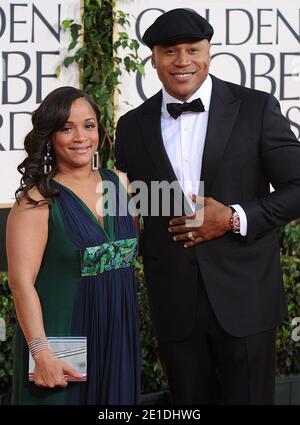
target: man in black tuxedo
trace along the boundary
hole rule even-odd
[[[162,90],[138,107],[121,117],[117,125],[116,144],[117,168],[127,172],[130,181],[142,180],[150,187],[152,181],[178,182],[184,196],[184,203],[192,208],[199,200],[196,196],[195,181],[204,181],[204,222],[187,225],[188,213],[177,217],[171,209],[170,215],[144,216],[143,253],[145,275],[154,325],[158,340],[159,357],[166,372],[174,403],[211,404],[272,404],[274,395],[275,346],[275,332],[286,313],[280,264],[278,228],[300,215],[300,145],[291,130],[288,122],[281,113],[278,101],[271,95],[223,81],[208,74],[210,59],[210,41],[214,30],[207,21],[195,12],[185,9],[174,9],[160,16],[145,32],[143,40],[152,50],[152,62],[163,85]],[[270,193],[270,182],[275,190]],[[171,200],[177,202],[175,194]]]

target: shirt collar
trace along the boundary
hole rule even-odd
[[[192,96],[188,99],[187,98],[187,102],[191,102],[195,99],[200,98],[204,106],[206,113],[209,109],[210,104],[212,89],[212,80],[210,75],[208,74],[206,78],[202,84]],[[161,110],[163,114],[167,114],[168,117],[170,115],[169,114],[166,108],[167,103],[184,103],[184,102],[172,96],[166,91],[164,87],[162,87],[162,108]]]

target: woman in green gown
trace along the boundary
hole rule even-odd
[[[12,404],[135,404],[139,402],[140,382],[140,355],[134,272],[134,264],[137,252],[137,220],[129,214],[119,214],[120,208],[128,205],[127,182],[121,172],[98,168],[93,159],[97,159],[99,110],[93,100],[86,93],[72,87],[62,87],[50,93],[32,116],[33,129],[25,138],[26,158],[18,168],[22,174],[21,187],[16,191],[17,200],[9,216],[7,227],[7,248],[9,268],[9,284],[13,294],[18,320],[14,353],[13,389]],[[67,363],[54,356],[47,344],[47,337],[85,337],[87,341],[87,380],[82,382],[82,376]],[[32,381],[28,379],[29,345],[35,365]],[[106,186],[108,190],[106,198],[109,208],[104,205],[104,196],[100,196]],[[79,382],[68,382],[66,376],[71,376]]]

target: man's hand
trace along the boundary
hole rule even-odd
[[[210,197],[201,197],[193,194],[191,197],[194,203],[201,206],[193,215],[180,217],[172,219],[170,222],[169,232],[179,233],[172,238],[176,241],[189,241],[184,244],[185,249],[186,248],[193,246],[199,243],[220,237],[227,232],[230,228],[229,222],[232,214],[232,212],[230,208]]]

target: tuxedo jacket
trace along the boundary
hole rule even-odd
[[[272,95],[223,81],[212,76],[212,92],[202,165],[201,178],[204,183],[205,196],[212,197],[225,205],[240,204],[247,216],[247,237],[228,232],[221,237],[197,245],[191,248],[183,248],[183,242],[175,242],[168,230],[170,220],[174,215],[172,208],[169,216],[144,216],[143,257],[145,275],[152,317],[157,336],[160,341],[180,341],[188,337],[192,330],[197,307],[198,280],[202,279],[216,317],[223,329],[232,336],[241,337],[257,333],[276,327],[283,319],[286,312],[280,263],[279,227],[300,216],[300,146],[286,119],[281,113],[279,103]],[[162,92],[160,91],[137,108],[130,111],[119,119],[116,135],[116,167],[127,173],[129,181],[142,180],[149,188],[149,203],[151,204],[150,186],[152,181],[176,181],[176,177],[163,144],[161,129]],[[270,192],[270,182],[275,190]]]

